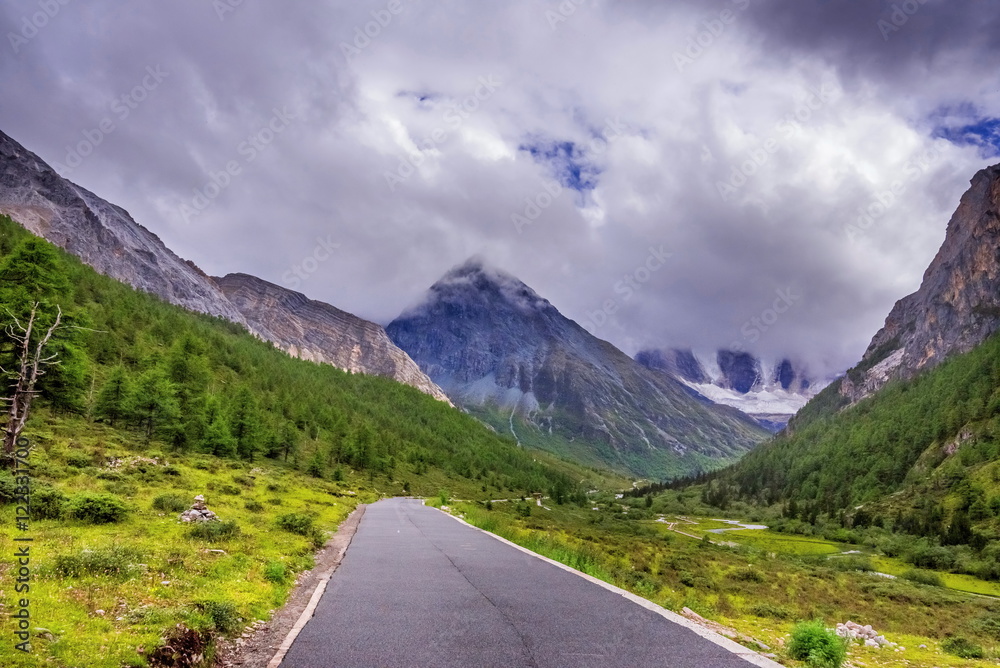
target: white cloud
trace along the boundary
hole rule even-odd
[[[222,22],[205,3],[167,3],[124,11],[108,0],[69,6],[19,54],[0,63],[5,91],[1,128],[49,161],[62,161],[68,145],[99,120],[109,100],[132,87],[146,65],[162,64],[172,76],[71,175],[83,185],[125,208],[177,251],[213,274],[245,270],[275,282],[315,247],[317,237],[331,237],[342,250],[299,287],[310,296],[382,322],[390,320],[448,269],[476,252],[521,278],[570,317],[582,321],[609,299],[621,299],[620,311],[597,333],[632,352],[645,345],[726,346],[736,341],[769,356],[790,355],[826,372],[855,363],[894,301],[915,288],[971,175],[986,163],[975,148],[934,139],[934,114],[967,103],[986,116],[1000,116],[995,7],[983,3],[961,10],[932,1],[887,43],[874,27],[880,12],[844,0],[794,5],[771,1],[700,3],[585,3],[552,30],[541,5],[525,0],[501,4],[413,0],[348,64],[340,50],[385,2],[320,2],[293,8],[244,4]],[[594,190],[559,194],[521,234],[510,220],[543,192],[554,170],[517,148],[534,136],[582,147],[579,159],[599,172]],[[298,109],[300,119],[271,143],[193,224],[184,225],[176,211],[280,106]],[[803,298],[755,342],[744,341],[740,328],[791,285]],[[664,243],[675,255],[627,300],[614,287]],[[680,72],[674,57],[726,7],[735,18]],[[906,190],[858,236],[846,230],[896,180]],[[384,175],[415,154],[423,158],[401,185],[390,191]],[[12,29],[34,2],[13,0],[2,9],[2,27]],[[724,202],[717,186],[746,165],[746,181]],[[598,151],[588,148],[609,121],[623,130]],[[98,42],[77,32],[83,18],[102,31]],[[837,93],[818,103],[810,95],[825,84]],[[914,173],[912,163],[934,149],[936,158]],[[487,96],[480,87],[484,77],[501,82]]]

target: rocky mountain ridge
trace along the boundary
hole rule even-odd
[[[609,343],[597,339],[516,278],[475,258],[452,270],[432,286],[421,303],[402,314],[386,328],[390,336],[458,405],[474,412],[485,410],[503,418],[517,437],[540,447],[553,447],[553,438],[563,443],[560,453],[612,465],[640,475],[668,475],[708,468],[741,455],[767,436],[760,426],[734,409],[712,404],[675,379],[643,367]]]
[[[849,372],[840,385],[840,395],[854,402],[875,393],[891,380],[912,377],[923,370],[935,366],[951,355],[969,351],[1000,329],[1000,164],[983,169],[976,174],[949,223],[944,243],[926,271],[918,291],[898,301],[887,318],[884,327],[875,336],[859,364]]]
[[[214,280],[192,263],[175,255],[157,236],[135,221],[127,212],[57,174],[48,164],[0,131],[0,214],[8,215],[31,232],[65,249],[99,272],[189,310],[217,316],[239,324],[293,356],[330,364],[348,371],[388,377],[412,386],[445,402],[447,397],[402,350],[392,344],[381,326],[258,279],[242,274]]]
[[[353,373],[364,373],[388,377],[413,386],[438,399],[450,403],[445,393],[426,376],[406,353],[394,345],[382,327],[322,302],[311,300],[304,295],[246,274],[238,273],[211,279],[244,317],[251,327],[293,357],[324,364],[329,364]]]

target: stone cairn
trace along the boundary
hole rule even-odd
[[[181,522],[197,522],[218,521],[218,516],[213,512],[208,509],[205,503],[205,499],[203,495],[199,495],[194,498],[194,503],[191,508],[180,515]]]
[[[865,646],[878,648],[887,647],[895,647],[897,644],[889,642],[886,638],[875,631],[871,625],[865,625],[863,626],[852,621],[849,621],[843,624],[838,624],[836,628],[836,634],[844,639],[861,641]]]

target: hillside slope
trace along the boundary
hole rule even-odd
[[[287,352],[354,372],[388,377],[413,386],[446,402],[444,394],[386,337],[380,326],[339,310],[242,274],[243,279],[222,280],[232,293],[227,296],[218,284],[193,264],[178,257],[157,236],[135,221],[127,212],[57,174],[48,164],[0,131],[0,214],[7,214],[31,232],[59,246],[103,274],[192,311],[221,317],[243,326]],[[310,332],[309,341],[301,338],[306,331]],[[239,295],[238,305],[228,299]],[[263,300],[265,291],[274,299]],[[287,325],[294,319],[296,327]]]
[[[949,224],[946,241],[927,271],[920,291],[898,302],[860,364],[843,379],[822,391],[793,419],[787,431],[719,476],[717,493],[769,504],[786,500],[808,505],[811,517],[851,510],[859,504],[886,503],[890,495],[911,500],[895,509],[905,514],[919,506],[944,504],[943,518],[971,506],[970,481],[1000,458],[1000,348],[1000,282],[1000,165],[980,171]],[[976,519],[990,520],[981,512]]]
[[[416,388],[444,402],[449,401],[444,392],[425,375],[411,358],[391,341],[382,327],[327,304],[309,299],[304,295],[245,274],[231,274],[213,281],[244,317],[251,328],[292,356],[309,361],[328,364],[352,373],[366,373],[393,379]]]

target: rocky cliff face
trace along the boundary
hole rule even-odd
[[[897,302],[887,318],[884,328],[874,337],[860,364],[850,371],[841,383],[841,394],[854,402],[871,395],[893,379],[911,377],[922,370],[934,366],[953,354],[967,352],[1000,329],[1000,164],[977,172],[948,225],[945,241],[929,267],[917,292]]]
[[[595,338],[516,278],[474,259],[448,273],[431,288],[423,303],[400,316],[386,328],[389,334],[456,403],[471,409],[489,407],[509,418],[515,436],[546,448],[549,436],[569,445],[557,450],[585,461],[600,461],[640,474],[661,476],[696,470],[744,453],[766,436],[754,422],[732,409],[711,404],[670,376],[648,370],[608,343]]]
[[[127,212],[63,178],[37,156],[0,131],[0,214],[8,215],[30,231],[67,250],[98,271],[176,305],[236,322],[295,356],[334,365],[350,371],[388,377],[413,386],[441,400],[449,400],[404,352],[394,346],[380,326],[243,274],[220,279],[218,284],[193,264],[176,256],[158,237],[133,220]]]
[[[673,376],[713,402],[737,408],[756,420],[766,429],[776,432],[782,430],[791,417],[823,386],[813,381],[805,370],[787,359],[774,362],[764,361],[746,352],[721,350],[712,355],[697,354],[689,350],[668,349],[663,350],[653,349],[636,354],[636,361],[650,369]]]
[[[292,356],[319,363],[329,364],[350,372],[384,376],[415,387],[443,401],[449,402],[444,392],[427,377],[407,354],[393,344],[382,327],[321,302],[310,300],[304,295],[245,274],[232,274],[212,280],[239,311],[254,330]]]
[[[203,273],[171,252],[158,237],[134,221],[126,211],[107,202],[56,174],[47,164],[0,131],[0,212],[16,220],[31,232],[63,248],[102,273],[188,309],[221,317],[246,325],[244,319]]]

